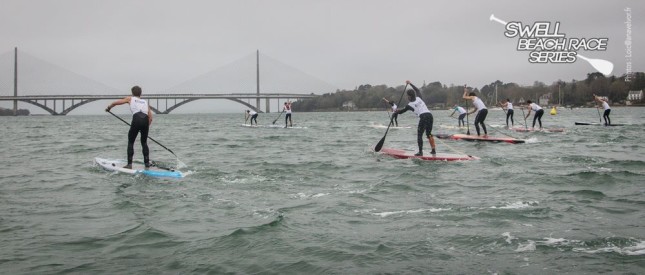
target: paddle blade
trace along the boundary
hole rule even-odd
[[[386,136],[383,136],[383,137],[377,144],[374,148],[375,153],[376,152],[378,152],[382,149],[385,139]]]

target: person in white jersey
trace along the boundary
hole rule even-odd
[[[256,112],[252,110],[246,110],[247,115],[251,117],[250,121],[251,127],[253,124],[254,119],[255,121],[256,127],[258,124],[257,119],[258,115],[257,112]]]
[[[452,117],[455,112],[459,112],[458,123],[458,127],[466,126],[464,118],[465,118],[467,112],[463,107],[456,105],[455,105],[453,109],[453,111],[450,116]]]
[[[611,122],[609,117],[611,110],[611,109],[608,103],[605,99],[594,94],[594,100],[601,104],[604,110],[603,117],[606,126],[609,125],[611,125]]]
[[[147,143],[149,128],[152,122],[152,113],[147,101],[141,98],[142,90],[138,85],[131,88],[132,96],[128,96],[122,99],[117,100],[113,102],[106,108],[106,112],[109,112],[112,107],[119,105],[126,104],[126,103],[130,105],[130,109],[133,114],[132,120],[128,134],[127,159],[127,164],[124,168],[132,169],[134,150],[134,143],[138,134],[141,133],[140,143],[141,143],[145,167],[147,168],[151,166],[149,155],[149,150]]]
[[[511,127],[514,126],[513,116],[514,114],[513,105],[510,100],[511,99],[504,99],[500,104],[503,109],[505,108],[506,110],[506,122],[507,128],[509,127],[508,120],[509,122],[509,117],[511,121]]]
[[[398,127],[398,114],[396,113],[397,111],[398,106],[393,102],[391,102],[388,100],[384,98],[383,99],[386,103],[390,105],[392,111],[392,115],[391,120],[394,123],[395,127]]]
[[[469,95],[465,86],[464,91],[463,98],[473,101],[474,110],[469,113],[470,114],[477,112],[474,123],[478,136],[480,135],[480,131],[479,124],[483,128],[484,136],[487,136],[487,130],[484,122],[486,118],[488,111],[485,105],[481,99],[477,97],[475,92],[470,92]]]
[[[432,135],[433,119],[432,115],[428,109],[425,103],[421,98],[421,95],[417,87],[415,87],[408,79],[405,83],[409,85],[414,89],[406,91],[409,102],[404,108],[396,111],[397,114],[401,114],[407,111],[413,111],[419,118],[417,133],[417,139],[418,147],[419,151],[414,155],[419,156],[423,156],[423,142],[422,137],[424,130],[428,139],[432,149],[431,154],[436,154],[436,148],[434,139]]]
[[[292,118],[291,120],[292,114],[291,103],[292,102],[288,101],[284,103],[283,112],[286,112],[285,117],[285,128],[287,128],[287,120],[289,123],[289,127],[293,127],[292,122]]]
[[[540,129],[542,129],[542,125],[541,118],[544,113],[544,110],[538,105],[534,103],[530,100],[526,101],[529,105],[527,106],[528,112],[526,115],[525,119],[529,117],[532,110],[533,111],[535,112],[533,120],[532,127],[533,128],[535,127],[536,119],[539,123]]]

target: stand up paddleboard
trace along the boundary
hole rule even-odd
[[[377,124],[373,124],[369,127],[376,128],[384,129],[388,128],[387,125]],[[390,129],[410,129],[413,127],[409,126],[391,126]]]
[[[603,123],[591,123],[579,122],[575,122],[575,125],[583,125],[600,126],[624,126],[627,124],[614,124],[606,125]]]
[[[458,154],[442,153],[438,153],[433,155],[429,154],[421,156],[415,156],[413,152],[400,149],[386,148],[382,148],[379,152],[380,154],[391,156],[398,159],[417,159],[427,161],[457,161],[478,160],[479,158],[474,156]]]
[[[142,174],[147,176],[158,177],[163,177],[180,178],[184,177],[182,172],[171,169],[164,169],[157,167],[152,167],[145,169],[144,165],[139,163],[133,163],[132,169],[123,168],[127,163],[122,160],[112,160],[96,157],[94,162],[103,168],[109,171],[113,171],[123,173],[135,175],[138,174]]]
[[[503,142],[515,144],[521,143],[525,143],[525,140],[508,137],[501,137],[481,136],[461,134],[436,134],[435,137],[442,139],[462,140],[469,141],[475,141],[498,142]]]
[[[513,128],[508,129],[510,130],[518,132],[564,132],[564,128],[550,128],[536,129],[517,127]]]

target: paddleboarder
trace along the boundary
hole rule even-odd
[[[609,117],[611,110],[611,109],[608,103],[605,99],[594,94],[593,93],[594,99],[595,101],[602,105],[603,109],[604,109],[603,118],[605,122],[604,126],[611,125],[611,122]]]
[[[289,123],[289,127],[293,127],[292,122],[291,115],[292,117],[291,103],[292,102],[288,101],[284,103],[283,112],[285,112],[285,127],[283,128],[287,128],[287,120]],[[257,125],[257,122],[256,123]]]
[[[527,105],[528,112],[525,117],[525,119],[529,117],[531,113],[532,109],[535,112],[533,120],[532,127],[533,128],[535,127],[536,119],[539,123],[540,129],[542,129],[542,125],[541,118],[544,113],[544,110],[538,105],[530,100],[527,100],[528,106]]]
[[[386,103],[390,105],[392,111],[392,115],[391,119],[394,123],[395,127],[398,127],[398,122],[397,118],[398,118],[397,110],[398,106],[393,102],[388,101],[387,99],[383,98],[383,99]]]
[[[511,127],[514,126],[513,116],[514,114],[513,105],[510,100],[511,99],[505,99],[500,103],[501,107],[506,109],[506,122],[507,128],[509,127],[508,120],[509,122],[509,117],[511,121]]]
[[[254,119],[255,121],[256,127],[258,124],[257,119],[258,115],[257,112],[256,112],[252,110],[246,110],[247,115],[251,117],[250,121],[251,127],[253,124]]]
[[[465,120],[464,119],[466,116],[467,112],[463,107],[456,105],[455,105],[453,109],[453,111],[450,116],[451,117],[453,116],[455,112],[459,112],[458,123],[458,127],[466,126]]]
[[[149,168],[151,165],[149,157],[149,150],[147,143],[149,128],[152,122],[152,112],[147,101],[141,98],[142,90],[138,85],[131,88],[132,96],[128,96],[122,99],[117,100],[111,103],[104,111],[109,112],[114,106],[121,105],[126,103],[130,105],[130,109],[133,114],[132,120],[128,134],[127,159],[127,165],[123,168],[132,169],[134,150],[134,143],[138,134],[141,133],[140,143],[141,143],[145,167]]]
[[[480,134],[480,130],[479,126],[480,124],[484,132],[484,136],[487,136],[487,130],[484,122],[486,118],[488,111],[484,103],[481,99],[477,97],[475,92],[468,93],[466,87],[464,87],[464,91],[463,98],[469,100],[473,101],[474,110],[467,114],[471,114],[477,112],[477,114],[475,118],[475,122],[474,122],[478,137]]]
[[[422,98],[420,92],[417,87],[412,84],[409,80],[406,80],[406,84],[410,85],[413,89],[405,91],[409,102],[403,109],[396,110],[395,114],[402,114],[408,111],[413,111],[419,118],[417,133],[417,141],[419,150],[414,156],[423,156],[423,142],[422,137],[424,130],[432,149],[431,154],[436,154],[436,148],[434,139],[432,135],[433,117]]]

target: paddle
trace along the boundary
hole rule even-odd
[[[528,126],[526,120],[526,118],[523,108],[521,108],[523,114],[523,118],[524,118],[525,123],[524,127],[525,125],[525,130],[528,130]]]
[[[599,123],[603,124],[602,123],[602,118],[599,111],[599,107],[596,107],[598,113],[599,119]]]
[[[171,150],[155,140],[152,137],[148,136],[148,138],[171,153],[172,154],[179,159],[177,155]],[[130,126],[130,124],[118,116],[112,113],[111,111],[107,110],[110,114],[117,118],[129,126]]]
[[[385,133],[381,140],[378,142],[374,149],[375,152],[379,152],[383,146],[385,139],[390,127],[393,123],[393,117],[394,116],[390,117],[390,121],[387,128]],[[400,105],[403,97],[405,95],[408,84],[406,83],[405,87],[404,88],[399,101],[397,105],[398,106]]]
[[[613,70],[614,64],[606,60],[598,59],[588,58],[579,54],[576,55],[576,56],[586,61],[594,68],[606,76],[610,75]]]
[[[498,103],[497,105],[501,107],[502,111],[504,112],[506,117],[507,117],[506,121],[507,123],[507,129],[508,127],[508,118],[507,115],[508,117],[507,111],[503,108],[505,107],[501,105],[503,104]]]
[[[467,128],[467,135],[470,135],[469,126],[469,104],[468,99],[464,100],[466,101],[467,109],[466,107],[467,120],[467,124],[466,122]],[[465,83],[464,87],[464,91],[465,91],[467,86],[466,85]]]
[[[249,116],[248,113],[245,112],[245,123],[244,123],[246,126],[247,122]]]
[[[272,124],[275,124],[277,120],[278,120],[281,115],[285,110],[283,108],[283,110],[279,115],[273,122]]]

